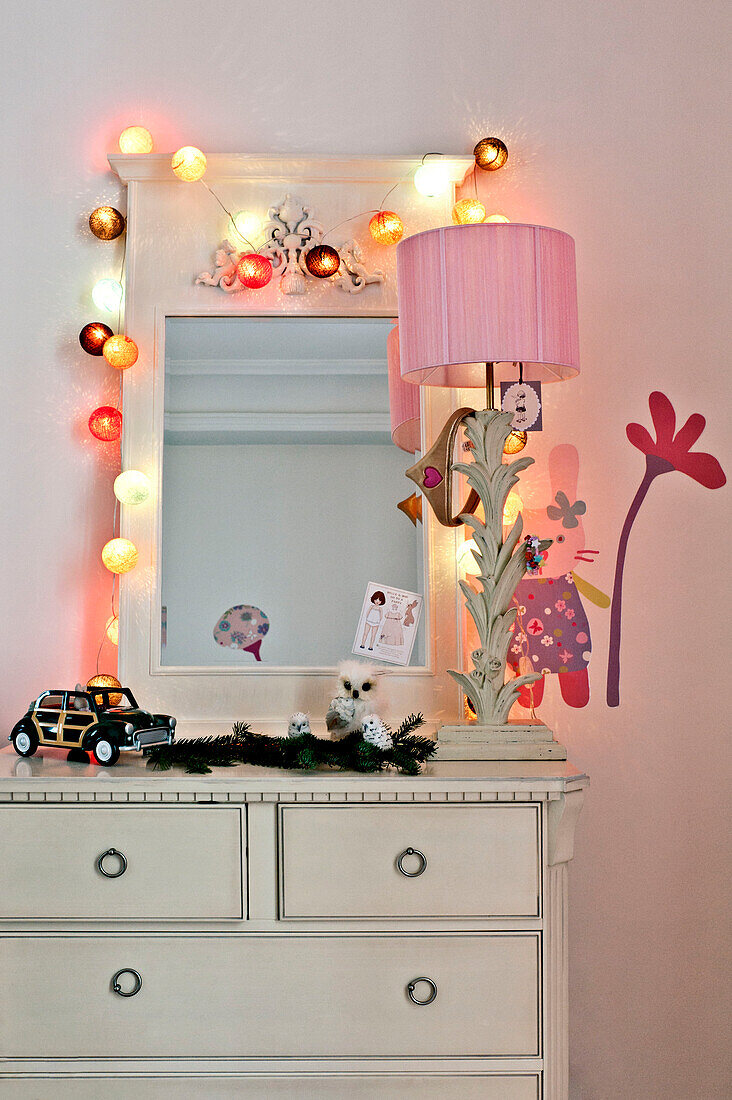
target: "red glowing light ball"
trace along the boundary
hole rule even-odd
[[[238,261],[236,269],[239,280],[246,287],[252,289],[259,289],[267,285],[272,278],[273,270],[271,260],[256,253],[245,253]]]
[[[102,356],[104,344],[113,334],[112,329],[108,326],[100,322],[92,322],[84,326],[79,335],[79,341],[82,347],[88,354],[96,356]]]
[[[90,433],[100,441],[109,442],[118,440],[121,436],[122,426],[122,414],[117,408],[110,406],[101,406],[93,411],[88,421]]]

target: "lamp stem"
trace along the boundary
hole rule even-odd
[[[486,362],[486,379],[485,383],[486,389],[486,410],[495,410],[494,397],[494,362]]]

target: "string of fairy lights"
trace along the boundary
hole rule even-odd
[[[78,339],[85,353],[102,358],[119,373],[118,405],[102,405],[93,410],[88,420],[89,431],[99,442],[119,444],[122,466],[121,443],[123,417],[121,409],[123,373],[137,364],[140,349],[122,327],[125,251],[124,242],[119,278],[104,277],[92,289],[93,304],[103,313],[117,315],[117,333],[104,321],[91,321],[83,326]],[[375,243],[387,247],[396,245],[404,236],[404,223],[398,212],[384,207],[391,194],[411,177],[414,187],[426,199],[444,196],[450,185],[450,173],[443,153],[427,152],[415,170],[388,190],[378,209],[362,211],[330,228],[305,254],[305,264],[311,276],[323,280],[337,275],[341,264],[340,253],[324,239],[347,222],[372,214],[367,227]],[[110,610],[97,653],[96,672],[86,686],[121,687],[119,680],[109,673],[100,673],[99,664],[105,640],[116,646],[119,638],[118,577],[135,569],[140,554],[132,541],[118,535],[119,504],[138,507],[148,500],[151,490],[149,479],[139,470],[129,469],[120,471],[113,484],[115,498],[112,522],[112,536],[101,549],[101,560],[112,576]],[[238,255],[235,275],[243,289],[256,291],[268,285],[274,275],[271,258],[261,254],[267,242],[257,247],[251,242],[263,231],[260,217],[247,210],[232,213],[205,180],[207,157],[195,146],[183,146],[171,156],[171,171],[184,183],[201,182],[226,214],[232,230],[247,248]],[[127,223],[122,213],[110,205],[94,208],[89,218],[89,229],[100,242],[114,242],[125,233]],[[478,199],[476,177],[474,172],[474,196],[458,199],[452,209],[452,221],[459,225],[509,221],[502,213],[489,214],[484,204]],[[500,137],[481,138],[473,150],[476,168],[490,173],[503,167],[508,159],[508,149]],[[119,149],[123,154],[136,155],[153,153],[153,136],[144,126],[127,126],[119,136]]]

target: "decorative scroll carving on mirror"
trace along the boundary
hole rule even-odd
[[[312,208],[288,193],[280,204],[269,208],[265,230],[266,242],[258,251],[271,260],[275,274],[279,275],[281,292],[288,295],[304,294],[313,277],[306,267],[305,259],[309,250],[322,242],[325,231],[322,225],[312,217]],[[360,293],[367,285],[384,283],[385,275],[380,271],[367,272],[359,244],[351,238],[336,248],[341,260],[339,270],[328,281],[349,294]],[[228,293],[236,293],[245,289],[237,277],[236,265],[244,250],[237,248],[227,238],[215,254],[213,271],[198,274],[195,283],[215,286]]]

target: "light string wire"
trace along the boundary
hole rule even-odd
[[[117,574],[113,573],[110,600],[111,616],[113,620],[118,614],[115,599],[117,592]],[[123,288],[126,263],[127,229],[125,224],[125,229],[122,256],[119,275],[119,285]],[[101,655],[107,634],[107,628],[105,622],[97,652],[95,665],[96,675],[99,675],[100,661]],[[115,494],[112,521],[112,539],[116,537],[118,526],[119,503]],[[123,327],[122,320],[124,293],[124,288],[118,302],[116,331],[120,333]],[[121,413],[123,401],[123,373],[120,369],[117,402],[117,408]],[[121,431],[118,441],[120,471],[122,467],[122,436]]]
[[[381,202],[379,207],[364,210],[345,219],[331,227],[322,234],[321,243],[332,233],[343,225],[369,214],[376,214],[381,213],[388,198],[394,191],[412,178],[417,169],[412,169],[388,189]],[[200,181],[225,213],[232,228],[239,238],[244,241],[255,254],[260,254],[269,241],[266,241],[257,248],[252,243],[237,227],[234,214],[229,210],[215,191],[202,177]],[[421,166],[428,157],[442,157],[447,155],[440,152],[428,152],[422,157]]]

